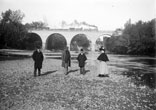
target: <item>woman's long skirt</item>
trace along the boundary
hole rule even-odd
[[[108,67],[106,62],[102,61],[100,63],[100,74],[102,75],[106,75],[107,74],[108,76]]]

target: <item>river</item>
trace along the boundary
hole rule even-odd
[[[110,61],[107,63],[109,67],[110,68],[113,70],[110,70],[119,74],[121,74],[132,79],[132,82],[138,86],[147,86],[153,89],[154,88],[156,88],[156,58],[154,57],[144,56],[128,55],[124,55],[108,54],[108,57]],[[94,52],[95,53],[90,52],[92,53],[88,54],[89,59],[93,61],[91,64],[96,65],[94,64],[96,60],[96,59],[99,54],[100,53]]]

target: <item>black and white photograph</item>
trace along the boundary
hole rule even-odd
[[[156,0],[0,0],[0,110],[156,110]]]

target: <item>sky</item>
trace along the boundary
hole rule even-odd
[[[88,23],[88,24],[95,25],[97,26],[99,30],[114,30],[118,28],[124,28],[124,25],[130,18],[132,23],[135,23],[140,20],[145,21],[143,22],[149,21],[156,17],[156,12],[155,14],[156,6],[156,1],[154,0],[0,0],[0,13],[4,12],[9,9],[14,10],[20,10],[26,15],[23,19],[23,23],[30,23],[34,21],[42,21],[48,23],[48,26],[52,28],[56,28],[60,26],[61,21],[65,21],[68,23],[72,23],[75,19],[79,22],[83,22],[84,21]]]

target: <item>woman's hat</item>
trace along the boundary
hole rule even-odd
[[[98,50],[102,51],[105,51],[104,47],[103,46]]]

